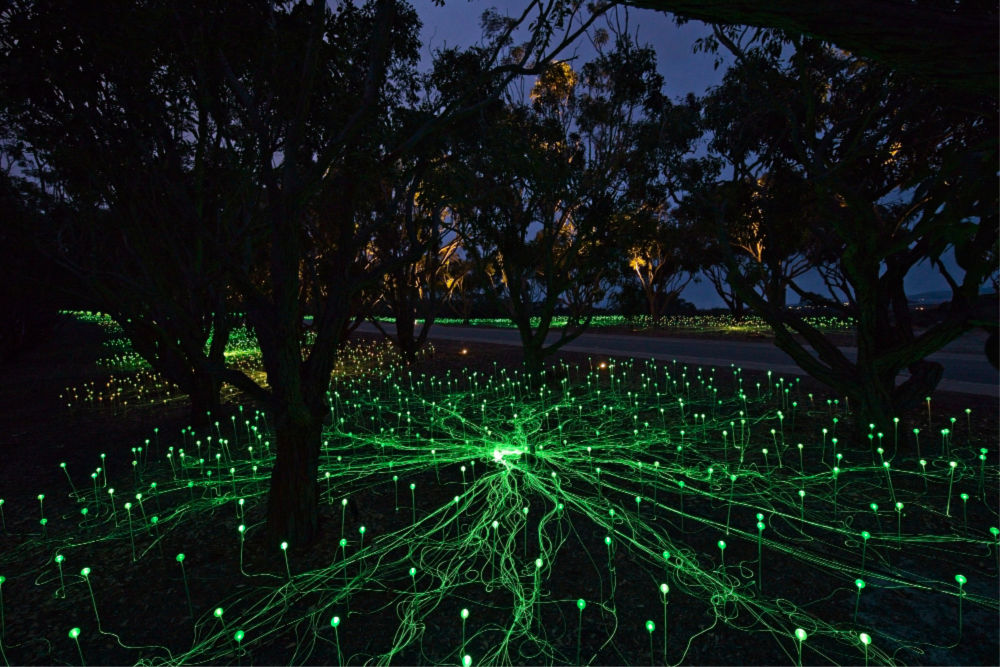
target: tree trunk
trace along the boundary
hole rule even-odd
[[[276,454],[268,499],[267,534],[275,549],[284,541],[295,547],[307,546],[314,541],[318,533],[318,465],[322,432],[322,420],[311,416],[307,410],[302,410],[297,413],[283,415],[276,424]]]
[[[210,414],[218,417],[221,406],[220,392],[221,384],[217,378],[208,373],[193,372],[188,389],[190,404],[191,425],[198,427],[207,426],[211,421]]]
[[[415,318],[406,306],[401,303],[397,303],[397,313],[395,318],[396,332],[396,338],[399,347],[404,359],[407,363],[413,363],[416,359],[416,343],[414,334],[415,330]]]

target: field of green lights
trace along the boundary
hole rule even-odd
[[[795,379],[663,362],[597,359],[558,364],[545,381],[496,365],[427,374],[419,363],[407,369],[384,345],[350,346],[332,383],[320,470],[322,540],[309,551],[264,542],[264,510],[272,453],[269,416],[248,405],[237,407],[207,430],[150,428],[142,443],[110,443],[88,470],[62,466],[62,487],[41,489],[32,503],[0,503],[3,535],[0,561],[0,658],[7,664],[313,664],[532,665],[829,664],[843,665],[986,664],[998,651],[1000,545],[996,433],[979,434],[971,409],[940,415],[935,401],[898,420],[890,432],[856,432],[848,404],[808,394]],[[130,407],[182,400],[149,370],[65,391],[67,411],[103,410],[122,417]],[[241,331],[228,352],[251,370],[259,365],[251,336]],[[119,342],[108,347],[108,365],[136,370],[134,353]]]
[[[760,336],[770,336],[770,328],[763,319],[755,315],[747,315],[741,318],[726,314],[699,314],[695,315],[675,315],[662,317],[655,324],[649,315],[629,317],[618,315],[596,315],[590,321],[589,326],[594,329],[609,328],[627,328],[637,330],[655,330],[668,332],[715,333],[731,334],[738,333]],[[448,326],[465,326],[503,328],[515,328],[515,324],[508,318],[471,318],[467,321],[461,318],[438,317],[433,321],[437,324]],[[854,325],[853,320],[830,316],[804,316],[804,320],[813,327],[828,333],[836,332],[849,333],[853,331]],[[557,328],[566,327],[570,318],[564,315],[553,316],[551,326]],[[530,326],[537,327],[540,323],[540,317],[532,317]],[[394,319],[387,317],[378,317],[379,321],[391,323]]]

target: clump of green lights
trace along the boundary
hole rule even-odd
[[[297,570],[286,543],[272,545],[279,570],[256,570],[243,560],[247,541],[263,538],[263,508],[274,451],[267,414],[247,408],[200,434],[189,428],[170,436],[159,430],[131,452],[131,476],[109,480],[104,455],[91,472],[63,468],[68,486],[46,494],[68,493],[78,509],[72,515],[48,517],[43,493],[35,507],[0,507],[7,538],[0,563],[0,657],[14,664],[30,639],[3,627],[30,600],[2,598],[14,577],[32,581],[36,595],[59,599],[71,621],[49,647],[50,662],[84,662],[89,643],[110,637],[138,664],[253,664],[256,655],[274,659],[274,638],[291,634],[299,639],[281,658],[289,664],[685,664],[712,660],[713,632],[742,633],[788,664],[897,664],[922,655],[946,655],[963,641],[963,613],[998,613],[997,444],[974,441],[968,410],[940,425],[927,400],[927,420],[861,436],[846,430],[847,405],[815,399],[792,380],[771,375],[750,383],[737,368],[698,368],[673,362],[593,360],[584,366],[559,365],[547,379],[525,377],[519,370],[461,371],[431,377],[403,366],[386,352],[363,346],[350,353],[369,372],[336,376],[329,395],[330,423],[324,434],[318,483],[333,547],[324,566]],[[101,593],[90,581],[97,568],[131,570],[153,561],[172,562],[175,579],[163,604],[179,609],[191,641],[182,645],[132,645],[126,620],[101,616]],[[204,607],[192,603],[202,568],[197,540],[178,552],[169,551],[198,520],[231,524],[232,548],[240,563],[226,597]],[[914,607],[932,603],[938,611],[924,627],[882,612],[902,593]],[[355,515],[348,505],[375,496],[393,499],[389,516]],[[116,562],[90,562],[87,555],[95,543],[120,545]],[[97,406],[101,389],[67,390],[68,404]],[[368,637],[365,626],[376,618],[396,629],[388,636]],[[22,518],[8,529],[12,511]]]

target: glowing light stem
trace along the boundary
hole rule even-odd
[[[954,576],[959,588],[958,597],[958,641],[961,640],[963,628],[962,619],[962,604],[965,593],[963,588],[967,580],[963,575],[959,574]]]
[[[856,623],[857,615],[859,607],[861,592],[865,586],[865,582],[861,579],[855,579],[855,585],[857,590],[856,595],[856,601],[852,618],[852,622]]]
[[[582,617],[583,611],[586,606],[586,602],[582,598],[577,600],[578,616],[578,625],[577,648],[576,660],[574,664],[581,665],[581,650],[582,628]]]
[[[183,553],[179,553],[176,558],[177,561],[180,565],[186,597],[192,622],[194,622],[195,617],[191,600],[184,562],[185,557]]]
[[[343,660],[339,644],[339,634],[338,627],[340,623],[340,619],[339,616],[334,616],[331,621],[331,626],[333,627],[335,638],[335,643],[337,658],[337,665],[339,667],[343,664]]]
[[[946,509],[946,516],[950,518],[950,507],[954,477],[954,472],[958,462],[953,461],[949,461],[949,481],[947,498]]]
[[[86,663],[78,637],[79,637],[80,631],[79,627],[73,627],[69,632],[69,637],[73,639],[75,643],[80,657],[81,665],[86,666]]]
[[[411,483],[409,486],[411,493],[411,515],[412,525],[415,526],[416,520],[415,516],[416,512],[415,497],[415,483]]]
[[[127,513],[127,517],[129,532],[133,563],[137,560],[135,548],[135,544],[133,530],[131,515],[131,502],[125,502],[124,507]]]
[[[345,515],[346,509],[348,502],[347,497],[341,500],[341,528],[340,537],[342,541],[344,539],[345,523]]]
[[[293,578],[290,570],[290,566],[287,554],[288,542],[282,542],[280,546],[282,552],[288,578],[289,584],[292,584],[294,588]]]
[[[758,535],[757,539],[758,565],[757,587],[758,595],[762,595],[762,535],[765,525],[761,519],[757,523]]]
[[[72,490],[72,496],[79,499],[79,493],[72,481],[71,476],[70,478],[68,471],[66,462],[61,462],[60,467],[63,471],[67,479]]]
[[[891,498],[892,503],[895,504],[896,503],[896,499],[890,473],[890,463],[887,461],[883,461],[882,466],[885,471]]]
[[[730,477],[730,492],[728,500],[727,508],[726,531],[726,535],[730,535],[730,526],[731,512],[734,493],[735,482],[738,477],[733,473]]]
[[[5,639],[5,625],[4,606],[2,585],[6,581],[6,577],[0,575],[0,649]],[[4,657],[5,664],[8,664],[6,658]]]
[[[667,596],[669,592],[669,587],[666,583],[662,583],[659,588],[661,592],[663,605],[663,647],[662,664],[667,666],[668,642],[668,622],[667,607],[668,603]]]

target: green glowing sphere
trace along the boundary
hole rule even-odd
[[[69,631],[68,636],[76,641],[79,636],[81,632],[80,628],[78,627],[74,627]]]
[[[37,497],[38,500],[40,501],[44,500],[44,494],[39,494]]]
[[[412,577],[414,577],[417,571],[415,567],[411,567],[409,570],[409,575]]]
[[[241,524],[238,526],[238,530],[241,534],[245,532],[246,528],[245,525]]]
[[[472,659],[470,655],[467,654],[463,656],[463,667],[471,667],[472,663]]]
[[[993,526],[995,527],[990,527],[989,532],[995,537],[1000,537],[1000,528]]]
[[[65,559],[64,555],[59,554],[54,559],[57,564],[61,564]]]
[[[877,503],[872,502],[869,506],[872,511],[877,512],[879,507]]]
[[[581,612],[585,609],[586,605],[586,601],[583,599],[578,599],[576,604],[578,608]]]
[[[84,567],[80,572],[81,576],[86,577],[84,578],[88,577],[92,569],[88,567]]]
[[[867,531],[862,531],[861,534],[862,538],[866,541],[871,538],[871,534]]]
[[[415,490],[415,483],[411,483],[409,486],[410,490]]]
[[[895,505],[897,511],[901,511],[905,505],[901,502],[897,501]]]
[[[756,516],[757,521],[763,521],[764,517],[765,516],[761,513],[757,513]]]
[[[955,461],[950,461],[949,464],[950,468],[954,469],[957,465],[957,462]]]
[[[866,585],[865,581],[859,578],[860,579],[856,579],[854,583],[859,590],[863,589]]]
[[[871,642],[871,637],[866,633],[860,633],[859,636],[860,641],[866,646],[870,644]]]
[[[463,608],[460,613],[461,618],[464,620],[468,618],[469,616],[469,611],[467,608]]]
[[[287,542],[283,542],[280,544],[280,548],[284,551],[286,551],[288,547],[288,543]]]
[[[543,564],[543,560],[541,558],[537,558],[535,561],[536,570],[541,568]]]
[[[184,553],[178,553],[176,557],[176,561],[180,563],[184,562],[185,557]]]
[[[348,503],[348,501],[345,497],[341,502],[342,506],[345,507]]]
[[[339,542],[339,546],[343,548],[346,547],[347,543],[347,542],[346,538],[342,538]]]
[[[214,610],[213,614],[216,618],[220,618],[221,619],[223,615],[223,608],[219,607],[218,607]]]
[[[6,581],[6,577],[1,575],[0,576],[0,585],[1,585]]]
[[[795,630],[795,636],[799,642],[803,642],[807,639],[808,635],[806,631],[800,627]]]
[[[243,638],[244,640],[245,635],[244,631],[240,630],[237,630],[234,634],[234,640],[238,643],[242,642]]]
[[[497,529],[499,526],[499,522],[495,520],[491,523],[492,528]]]
[[[762,521],[758,521],[760,522],[757,522],[757,527],[758,531],[762,531],[765,529],[765,525]]]
[[[968,582],[965,576],[961,574],[956,574],[955,577],[955,581],[961,586]]]
[[[720,550],[724,550],[725,549],[727,545],[726,545],[725,541],[721,540],[717,541],[717,545]]]
[[[665,561],[669,561],[671,555],[669,551],[664,551],[663,550],[662,555]]]
[[[331,626],[335,628],[339,626],[341,620],[340,617],[335,615],[336,616],[333,616],[330,622]]]
[[[647,631],[647,632],[651,633],[654,632],[655,628],[655,623],[651,620],[647,620],[645,623],[645,627]]]
[[[359,533],[361,533],[363,535],[366,531],[366,527],[364,526],[360,526],[359,529]]]
[[[667,595],[669,591],[669,587],[666,583],[662,583],[658,586],[660,591],[663,595]]]
[[[610,546],[612,541],[610,536],[606,536],[604,539],[604,543],[608,546]]]

